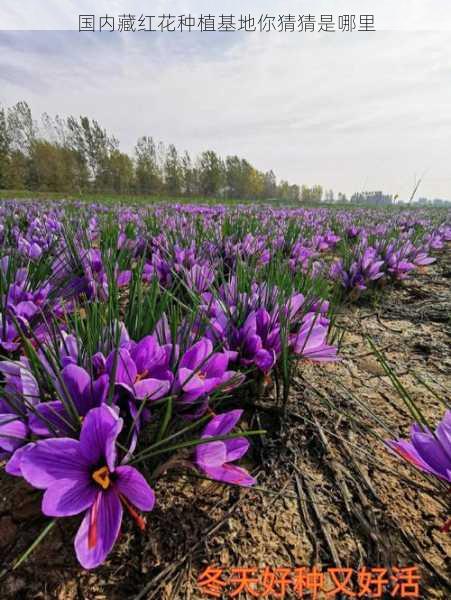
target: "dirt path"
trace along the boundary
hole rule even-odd
[[[447,577],[451,560],[450,535],[440,532],[447,511],[434,483],[388,453],[373,432],[385,437],[384,424],[405,436],[412,418],[370,351],[363,334],[369,334],[389,360],[428,418],[435,422],[444,412],[439,400],[415,379],[414,373],[444,399],[450,386],[451,360],[449,356],[451,255],[439,259],[438,263],[400,287],[385,291],[379,303],[347,307],[337,321],[346,331],[341,350],[342,362],[328,365],[306,364],[294,383],[284,426],[280,428],[277,416],[270,408],[260,408],[253,416],[254,423],[273,432],[256,446],[253,459],[259,474],[259,490],[241,490],[175,474],[157,485],[158,505],[150,517],[148,531],[141,536],[127,520],[119,543],[105,566],[91,573],[79,569],[73,554],[72,541],[77,521],[56,526],[24,566],[1,582],[1,598],[117,599],[134,598],[208,598],[198,588],[197,577],[209,565],[220,566],[229,578],[233,567],[299,567],[303,566],[368,568],[420,565],[422,598],[450,598],[451,584]],[[0,475],[0,558],[3,563],[23,551],[43,528],[37,495],[15,480]]]

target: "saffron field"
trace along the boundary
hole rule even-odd
[[[384,594],[396,589],[396,568],[402,565],[419,565],[423,588],[433,597],[446,598],[449,591],[449,495],[451,476],[451,414],[447,398],[450,365],[448,356],[451,219],[448,210],[272,207],[268,205],[123,204],[111,202],[4,200],[0,206],[0,483],[0,587],[3,597],[204,598],[196,580],[207,565],[250,566],[324,565],[352,567],[388,567]],[[358,580],[348,585],[358,591]]]

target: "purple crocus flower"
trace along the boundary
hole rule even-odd
[[[291,296],[286,303],[285,308],[285,315],[291,324],[297,319],[301,313],[301,309],[305,303],[305,299],[304,295],[300,293],[296,293]]]
[[[290,336],[290,342],[295,354],[304,358],[319,362],[329,362],[337,360],[337,347],[327,344],[327,338],[329,327],[329,323],[326,318],[314,313],[308,313],[304,318],[302,327],[297,334]]]
[[[37,382],[29,370],[28,360],[22,357],[21,361],[0,361],[0,371],[4,377],[3,390],[6,398],[0,398],[0,453],[3,459],[10,459],[5,468],[6,472],[13,475],[20,475],[20,470],[17,470],[15,456],[19,456],[28,441],[30,432],[28,420],[28,412],[36,403],[39,393]]]
[[[42,253],[42,249],[40,245],[35,242],[31,243],[27,240],[21,236],[18,241],[18,251],[25,256],[33,260],[37,260],[41,257]]]
[[[214,279],[214,272],[211,267],[204,265],[195,264],[192,268],[186,271],[186,281],[189,288],[196,292],[200,294],[208,290]]]
[[[218,387],[224,384],[235,376],[235,372],[227,370],[229,359],[228,355],[222,352],[214,353],[212,342],[208,339],[202,338],[185,352],[180,361],[176,379],[174,383],[174,391],[181,393],[180,401],[187,404],[191,404],[203,396],[206,396]]]
[[[118,287],[123,287],[127,286],[130,282],[132,278],[132,272],[129,270],[125,270],[123,271],[118,271],[116,278],[116,282]]]
[[[233,346],[239,349],[240,362],[244,365],[249,365],[254,364],[264,373],[268,373],[276,362],[277,357],[281,350],[280,326],[277,316],[272,318],[266,309],[262,308],[250,312],[245,322],[239,331]],[[288,309],[294,308],[289,306]]]
[[[104,561],[111,550],[119,534],[124,506],[143,529],[146,521],[134,510],[151,511],[155,501],[154,492],[142,475],[135,468],[128,466],[116,466],[117,459],[116,440],[124,424],[111,407],[104,405],[90,411],[85,417],[79,439],[65,438],[54,438],[37,442],[21,456],[21,470],[24,477],[32,486],[45,490],[42,503],[42,510],[45,515],[56,517],[66,517],[86,512],[75,539],[75,548],[78,560],[84,568],[90,569],[98,566]]]
[[[130,446],[130,453],[135,448],[138,434],[142,424],[150,419],[150,411],[146,408],[138,409],[142,402],[158,400],[168,394],[173,380],[173,375],[169,368],[169,364],[172,346],[168,345],[160,346],[154,336],[150,335],[145,337],[138,343],[131,342],[127,345],[120,346],[117,350],[110,353],[105,363],[105,367],[110,376],[115,372],[116,393],[115,398],[121,409],[125,409],[133,420],[133,433]]]
[[[387,246],[385,253],[385,259],[388,271],[395,280],[402,280],[407,278],[409,272],[415,269],[415,265],[407,259],[405,258],[404,253],[396,249],[393,243]]]
[[[73,418],[67,409],[69,401],[73,404],[79,417],[85,417],[92,408],[100,406],[106,400],[109,384],[109,375],[102,375],[94,382],[86,370],[74,364],[68,364],[61,372],[61,376],[65,389],[61,389],[59,382],[55,381],[55,385],[59,390],[60,394],[66,401],[57,400],[39,403],[34,407],[35,411],[29,417],[30,430],[37,436],[50,436],[56,434],[68,435],[73,428]]]
[[[60,344],[59,353],[60,358],[61,362],[64,367],[70,364],[77,364],[78,360],[79,352],[79,342],[75,336],[62,331],[61,336],[62,339]]]
[[[422,471],[432,474],[441,479],[451,483],[451,411],[447,410],[442,420],[437,427],[434,434],[426,428],[422,429],[416,422],[412,425],[410,433],[410,441],[404,439],[390,440],[386,442],[391,449]]]
[[[246,470],[231,463],[242,457],[247,451],[249,447],[249,441],[244,437],[227,440],[210,442],[198,445],[195,452],[195,462],[199,469],[212,479],[242,486],[252,486],[257,482]],[[233,410],[214,417],[204,429],[201,438],[205,439],[211,437],[228,435],[242,416],[243,410]]]
[[[318,254],[313,250],[305,246],[299,241],[293,245],[291,252],[291,256],[288,262],[290,268],[294,273],[298,269],[304,272],[307,272],[310,261]]]
[[[101,250],[92,248],[85,255],[82,260],[84,266],[88,297],[97,297],[104,300],[108,297],[108,278],[103,266]],[[115,272],[115,279],[118,287],[123,287],[129,284],[133,275],[130,270],[120,271],[116,265]]]
[[[124,346],[120,346],[118,350],[111,352],[106,361],[106,370],[112,375],[115,366],[115,382],[133,398],[139,400],[149,399],[156,400],[162,397],[168,392],[174,376],[169,369],[169,363],[172,346],[168,345],[160,346],[155,336],[150,335],[143,338],[139,343],[131,345],[128,349]]]
[[[428,256],[427,252],[423,251],[420,249],[417,250],[412,259],[412,261],[415,265],[419,267],[423,267],[433,263],[436,259],[433,257]]]

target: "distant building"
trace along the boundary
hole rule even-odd
[[[445,207],[449,207],[451,203],[451,200],[438,198],[433,199],[429,199],[425,197],[421,197],[414,203],[421,206],[428,206]]]
[[[385,194],[381,191],[366,191],[353,194],[350,199],[351,203],[368,205],[371,206],[388,206],[393,204],[393,196],[391,195]]]

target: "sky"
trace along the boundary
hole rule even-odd
[[[41,113],[91,116],[119,139],[123,150],[131,153],[138,137],[146,134],[194,155],[211,148],[224,156],[234,153],[246,158],[260,170],[273,169],[279,179],[346,192],[382,190],[408,200],[418,178],[422,179],[418,195],[451,199],[451,0],[348,0],[224,1],[64,0],[0,0],[0,104],[10,106],[23,99],[29,103],[37,119]],[[210,14],[295,15],[313,14],[319,21],[321,14],[346,15],[374,14],[376,32],[294,33],[216,33],[78,32],[78,15],[117,16],[123,14],[150,15]]]

